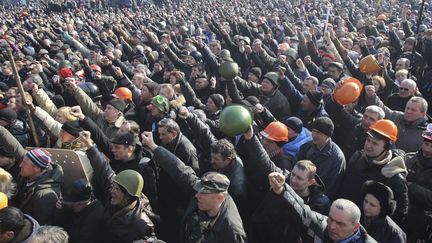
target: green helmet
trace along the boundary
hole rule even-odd
[[[126,190],[130,196],[139,197],[140,197],[144,185],[144,181],[142,176],[137,172],[133,170],[128,169],[121,172],[115,176],[114,175],[113,181],[118,184]]]
[[[189,29],[185,26],[183,25],[179,27],[179,30],[180,34],[185,35],[189,32]]]
[[[61,61],[58,66],[58,69],[67,68],[71,68],[74,66],[67,60],[63,60],[65,61]]]
[[[226,135],[232,137],[239,135],[243,133],[249,129],[249,127],[252,123],[253,119],[251,113],[244,107],[240,105],[230,105],[232,106],[225,107],[220,114],[220,130]]]
[[[231,57],[231,55],[230,51],[226,49],[223,49],[219,52],[218,57],[223,59],[224,58]]]
[[[220,65],[218,70],[221,76],[226,79],[231,79],[235,78],[238,74],[239,72],[239,68],[237,63],[233,62],[224,62],[224,63]]]

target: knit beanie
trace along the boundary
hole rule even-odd
[[[224,107],[225,103],[224,97],[222,95],[218,94],[211,94],[209,97],[214,103],[218,109],[222,109]]]
[[[76,120],[74,121],[67,121],[63,124],[61,129],[74,136],[77,137],[79,136],[80,132],[84,131],[83,130],[79,124],[80,123]]]
[[[251,68],[249,72],[256,76],[259,80],[260,79],[262,74],[261,68],[257,67],[253,67],[255,68]]]
[[[287,119],[286,118],[285,125],[297,133],[300,133],[303,127],[303,123],[300,118],[295,117],[291,117]]]
[[[127,104],[126,104],[125,100],[120,99],[116,98],[109,100],[109,104],[113,106],[113,107],[121,112],[124,112],[125,109]]]
[[[319,91],[311,90],[306,93],[307,96],[313,105],[318,106],[321,104],[323,96],[323,93]]]
[[[16,120],[17,118],[17,114],[13,109],[9,108],[4,108],[0,110],[0,120],[2,120],[8,123],[10,123]]]
[[[319,117],[314,121],[312,125],[312,129],[314,129],[324,134],[329,137],[331,137],[333,133],[334,129],[334,125],[331,119],[327,117]]]
[[[51,162],[51,158],[49,152],[42,148],[36,148],[26,153],[26,155],[33,163],[33,164],[42,169],[47,169]]]

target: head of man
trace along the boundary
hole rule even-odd
[[[168,118],[164,118],[158,122],[158,130],[160,138],[161,141],[163,145],[167,145],[168,144],[175,140],[180,133],[180,128],[178,124],[172,119]]]
[[[307,112],[309,113],[315,111],[322,103],[322,101],[323,93],[318,91],[308,91],[303,97],[301,103],[302,110]]]
[[[34,178],[40,175],[50,166],[51,162],[51,155],[45,149],[41,148],[37,148],[27,152],[22,161],[20,164],[20,175],[27,178]]]
[[[355,233],[359,229],[360,225],[360,221],[361,213],[359,208],[352,202],[348,200],[344,199],[337,199],[332,203],[327,221],[327,231],[329,236],[333,241],[337,242],[346,239]]]
[[[308,192],[308,187],[316,183],[315,177],[316,173],[316,167],[311,161],[307,160],[301,160],[296,163],[289,176],[289,184],[293,189],[295,191],[301,196],[308,196],[309,190]]]
[[[392,121],[385,119],[381,119],[376,122],[370,126],[370,129],[367,133],[367,137],[364,146],[364,151],[366,156],[373,159],[379,159],[386,154],[387,151],[390,150],[391,144],[392,142],[396,142],[398,133],[398,130],[396,126]]]
[[[6,169],[10,168],[11,167],[15,164],[16,160],[14,154],[10,152],[5,150],[2,148],[0,148],[0,167]]]
[[[338,80],[339,78],[343,73],[343,65],[341,63],[337,62],[331,62],[330,64],[329,62],[328,71],[327,70],[329,77],[335,80]]]
[[[63,144],[72,142],[79,137],[80,134],[83,130],[79,124],[80,123],[76,120],[74,121],[67,121],[64,123],[63,124],[61,129],[59,138],[60,138]]]
[[[170,108],[170,104],[167,98],[161,95],[156,95],[158,96],[153,97],[151,101],[151,104],[148,106],[147,107],[151,112],[152,117],[155,118],[163,117],[168,113]]]
[[[287,119],[286,118],[285,124],[287,127],[288,131],[288,135],[289,141],[291,141],[295,139],[298,135],[298,134],[302,132],[303,126],[303,122],[298,118],[294,116],[291,117]]]
[[[271,122],[264,130],[260,132],[263,138],[263,146],[266,151],[269,155],[274,153],[280,150],[284,144],[288,141],[288,131],[287,126],[280,122]]]
[[[223,96],[219,94],[211,94],[208,99],[206,105],[206,110],[209,114],[213,114],[222,109],[225,105],[225,100]]]
[[[24,215],[21,211],[20,209],[10,206],[4,208],[0,210],[0,243],[4,243],[11,242],[15,239],[24,227],[25,225],[25,219]]]
[[[61,203],[71,209],[76,213],[81,211],[86,208],[87,204],[88,206],[92,200],[92,188],[90,183],[85,179],[81,178],[72,182],[68,187],[61,187],[62,195],[60,199]]]
[[[219,212],[221,206],[225,200],[228,193],[227,191],[230,183],[229,179],[225,175],[215,172],[209,172],[204,174],[201,179],[195,184],[194,188],[197,192],[195,196],[197,200],[198,204],[198,209],[205,212],[210,216],[216,216]]]
[[[328,143],[333,133],[334,129],[334,125],[331,119],[327,117],[320,117],[316,119],[315,120],[312,125],[312,141],[314,145],[321,149]]]
[[[227,140],[226,139],[222,139],[215,142],[211,145],[211,160],[210,162],[212,166],[215,170],[218,170],[223,169],[232,164],[236,159],[236,154],[235,150],[234,145]]]
[[[423,98],[421,97],[413,96],[407,103],[404,112],[404,119],[409,122],[413,122],[426,117],[426,113],[428,109],[428,105],[427,101]]]
[[[364,130],[367,131],[371,125],[375,123],[377,121],[384,118],[385,114],[383,110],[379,107],[375,105],[371,105],[371,106],[366,107],[365,111],[363,114],[361,121],[361,125]]]
[[[396,61],[395,70],[396,71],[400,71],[398,70],[404,69],[409,70],[410,68],[410,60],[407,58],[400,58]]]
[[[205,90],[209,87],[209,82],[206,75],[200,75],[196,78],[195,83],[195,89],[196,91]]]
[[[312,76],[310,76],[303,81],[302,86],[302,91],[304,94],[308,92],[309,91],[317,90],[317,89],[319,82],[317,78]]]
[[[264,95],[269,95],[273,94],[278,87],[279,85],[278,78],[278,74],[274,72],[269,72],[265,74],[261,82],[261,90]]]
[[[132,133],[128,132],[123,134],[118,134],[112,139],[110,141],[112,145],[111,151],[113,155],[114,160],[121,161],[126,161],[130,159],[134,154],[136,144],[136,140],[134,135]]]
[[[415,81],[411,79],[405,79],[400,83],[398,95],[402,98],[405,98],[413,96],[416,92],[417,88],[417,85]]]
[[[127,104],[126,103],[124,100],[116,98],[112,99],[111,99],[108,104],[107,104],[103,113],[103,118],[109,123],[113,123],[122,116]]]
[[[423,138],[423,142],[421,148],[422,153],[425,158],[432,159],[432,125],[429,125],[427,129],[423,134],[422,136]]]
[[[139,198],[141,196],[142,190],[144,186],[144,180],[142,176],[137,172],[133,170],[128,169],[121,172],[113,177],[113,181],[111,185],[110,192],[111,197],[110,204],[114,206],[117,206],[122,208],[128,205]]]

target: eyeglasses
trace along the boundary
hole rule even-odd
[[[409,91],[409,89],[408,88],[400,87],[399,86],[399,90],[404,91]]]

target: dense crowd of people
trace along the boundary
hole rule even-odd
[[[432,1],[395,0],[361,1],[280,1],[210,0],[152,1],[63,1],[3,1],[0,5],[0,242],[105,242],[182,242],[186,243],[205,242],[381,242],[432,242],[432,129],[429,104],[432,98]],[[68,151],[72,163],[83,168],[84,177],[76,179],[76,170],[56,162],[53,148]],[[227,122],[222,116],[232,116],[236,124]]]

